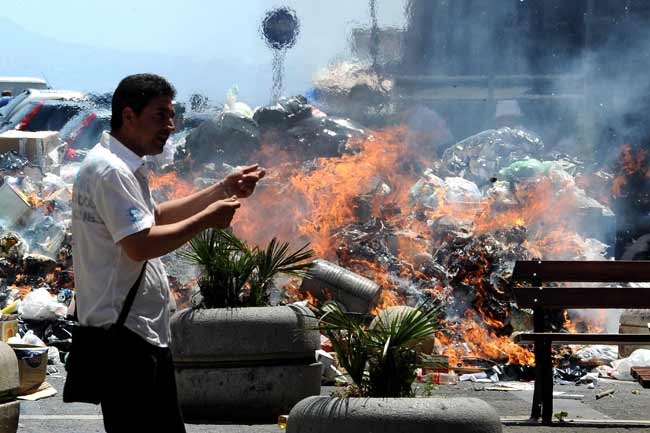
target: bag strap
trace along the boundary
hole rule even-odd
[[[146,261],[143,265],[139,275],[137,279],[131,288],[126,298],[121,312],[117,321],[114,326],[122,326],[125,322],[135,298],[138,289],[146,268],[148,261]]]

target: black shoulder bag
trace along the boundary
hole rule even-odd
[[[146,261],[137,279],[131,288],[126,298],[121,312],[116,323],[107,328],[77,325],[73,330],[71,346],[65,365],[67,375],[63,391],[63,401],[67,403],[77,402],[100,404],[102,393],[105,388],[103,381],[106,371],[110,371],[110,366],[106,356],[112,344],[117,343],[116,331],[123,327],[136,295],[147,264]]]

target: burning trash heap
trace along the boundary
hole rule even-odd
[[[608,204],[611,177],[592,172],[577,158],[547,152],[541,139],[525,129],[505,127],[481,132],[441,151],[413,145],[408,127],[398,125],[372,131],[347,119],[329,116],[300,96],[280,99],[275,105],[252,109],[231,94],[222,110],[206,114],[200,123],[177,134],[174,163],[166,165],[152,164],[151,185],[156,201],[182,196],[218,180],[236,165],[259,161],[269,172],[257,191],[237,213],[233,231],[252,244],[262,244],[277,236],[297,244],[309,242],[324,264],[339,265],[348,273],[372,281],[363,289],[355,288],[367,302],[353,307],[358,313],[373,314],[394,305],[414,305],[431,298],[444,303],[447,324],[432,343],[434,353],[446,356],[451,367],[461,369],[477,362],[529,366],[535,361],[531,352],[510,341],[511,333],[532,328],[530,312],[517,308],[508,281],[515,259],[605,260],[608,246],[594,229],[594,220],[602,227],[614,219]],[[0,190],[2,230],[0,234],[0,305],[6,313],[20,313],[22,333],[31,328],[47,343],[65,350],[69,340],[65,319],[73,288],[70,227],[71,187],[79,161],[38,167],[16,153],[5,153],[0,159],[4,182]],[[305,282],[279,281],[274,303],[307,299],[314,304],[339,301],[343,308],[350,307],[326,290],[311,290]],[[193,272],[171,256],[164,258],[179,308],[189,303],[197,284]],[[570,311],[550,319],[558,331],[569,331],[576,326],[601,330],[605,320],[586,320]],[[49,293],[48,303],[36,294]]]
[[[532,328],[532,313],[517,308],[508,282],[515,260],[539,259],[574,260],[603,260],[607,257],[606,230],[615,218],[608,204],[611,176],[589,172],[587,165],[575,157],[547,151],[540,137],[528,130],[506,127],[484,131],[461,141],[440,153],[412,145],[409,128],[399,125],[371,131],[348,120],[329,116],[299,97],[281,99],[277,104],[252,110],[230,104],[224,112],[189,133],[177,167],[185,167],[182,176],[195,185],[220,178],[230,165],[261,162],[269,173],[254,196],[239,210],[234,226],[235,232],[252,243],[265,243],[275,236],[298,243],[310,242],[321,259],[322,272],[344,272],[365,277],[378,287],[376,297],[371,283],[347,284],[356,295],[351,311],[373,314],[392,305],[414,305],[432,297],[445,303],[447,330],[436,335],[435,352],[448,356],[450,365],[462,368],[479,361],[527,366],[535,362],[532,353],[511,341],[511,333]],[[340,287],[323,280],[319,283],[331,290],[321,290],[316,282],[290,282],[281,287],[284,300],[308,299],[313,304],[336,301],[348,309]],[[576,329],[604,330],[604,318],[583,318],[573,312],[564,312],[551,320],[558,332]],[[366,298],[365,308],[359,306],[359,297]]]

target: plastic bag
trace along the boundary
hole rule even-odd
[[[618,351],[615,346],[599,345],[593,345],[581,349],[575,354],[581,363],[596,364],[608,364],[618,359]]]
[[[650,350],[646,349],[637,349],[627,358],[619,360],[613,362],[614,369],[611,374],[611,376],[619,380],[633,381],[630,370],[633,367],[650,366]]]
[[[56,298],[52,297],[48,291],[44,287],[31,291],[20,304],[19,309],[19,313],[23,319],[34,320],[55,320],[59,317],[64,317],[67,312],[67,306],[64,305],[57,302]]]
[[[543,162],[533,158],[516,161],[499,171],[499,176],[504,179],[508,180],[512,182],[516,182],[540,175],[544,175],[547,174],[551,164],[547,162]]]
[[[445,195],[446,200],[451,203],[464,203],[468,202],[472,203],[476,203],[480,201],[482,197],[482,195],[476,184],[470,181],[460,177],[448,177],[444,179]]]
[[[235,84],[228,92],[226,96],[226,100],[224,106],[224,112],[230,112],[239,114],[247,118],[252,119],[254,113],[251,107],[245,103],[237,100],[239,93],[239,88]]]

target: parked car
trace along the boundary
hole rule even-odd
[[[0,109],[0,121],[4,122],[4,120],[8,119],[16,112],[21,109],[30,102],[36,100],[40,101],[49,100],[85,100],[87,95],[83,92],[65,90],[39,89],[28,89],[17,95],[5,106]]]
[[[80,112],[69,120],[59,131],[60,138],[65,144],[64,159],[68,161],[75,161],[83,159],[87,151],[100,141],[101,135],[104,130],[110,130],[110,125],[111,111],[107,109],[89,109]]]
[[[84,104],[76,101],[54,100],[32,100],[25,105],[8,118],[0,123],[0,132],[12,129],[27,131],[59,131],[73,116],[87,108]]]
[[[12,95],[16,95],[27,89],[48,89],[49,87],[47,81],[41,78],[33,77],[25,77],[15,76],[17,77],[2,76],[0,79],[0,92],[7,91],[11,92]]]

